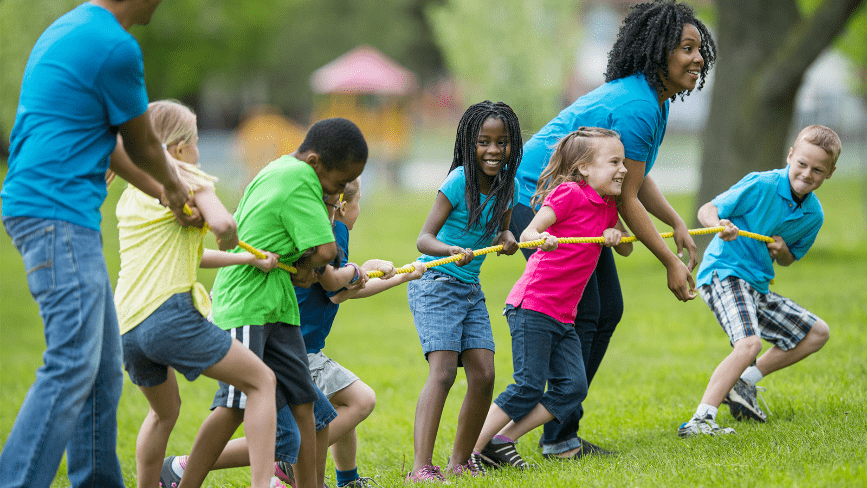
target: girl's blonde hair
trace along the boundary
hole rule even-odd
[[[539,178],[536,191],[531,200],[531,207],[535,208],[543,203],[546,197],[559,185],[567,181],[581,181],[585,180],[580,170],[593,161],[596,143],[596,139],[612,137],[619,139],[619,134],[613,130],[595,127],[579,127],[578,129],[564,137],[558,142],[549,162]]]
[[[189,142],[197,134],[196,115],[189,107],[176,100],[161,100],[149,103],[148,109],[154,131],[162,143],[169,146],[182,142]]]
[[[358,196],[360,189],[360,183],[358,177],[356,179],[346,184],[343,193],[342,201],[348,203],[353,201]]]

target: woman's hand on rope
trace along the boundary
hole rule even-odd
[[[268,251],[261,251],[265,255],[265,259],[260,259],[255,256],[251,254],[251,260],[249,264],[266,273],[267,273],[276,268],[277,268],[279,261],[279,255],[272,253]]]
[[[730,221],[726,219],[720,219],[719,224],[720,226],[724,226],[726,228],[724,230],[718,233],[719,237],[724,241],[731,241],[737,238],[739,232],[739,228]]]
[[[676,245],[677,255],[678,257],[682,258],[684,247],[687,251],[689,256],[689,263],[687,264],[687,268],[691,274],[697,263],[697,247],[688,229],[685,225],[678,225],[673,230],[673,237]]]
[[[608,228],[603,231],[602,237],[605,239],[603,245],[606,247],[612,247],[618,245],[623,236],[622,232],[618,229],[614,228]]]
[[[458,246],[450,246],[450,255],[455,256],[453,255],[464,254],[458,261],[454,262],[456,266],[463,266],[469,264],[475,257],[472,249],[468,248],[462,248]]]
[[[541,250],[547,252],[557,249],[559,243],[557,237],[553,236],[547,232],[541,232],[539,235],[539,239],[544,239],[545,242],[538,248]]]
[[[501,232],[499,236],[495,245],[501,245],[503,246],[502,250],[498,251],[496,255],[513,255],[520,249],[517,241],[511,231],[510,232],[508,229]]]
[[[366,283],[368,277],[367,273],[374,271],[379,271],[383,273],[382,279],[389,279],[395,275],[396,269],[392,262],[379,259],[372,259],[365,262],[361,265],[361,269],[365,272],[363,274]]]

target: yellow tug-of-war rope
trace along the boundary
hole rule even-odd
[[[558,243],[562,244],[567,243],[604,243],[604,237],[565,237],[563,238],[558,238]],[[429,268],[455,262],[462,258],[463,254],[458,254],[425,263],[426,267]],[[724,226],[689,230],[689,234],[694,235],[701,235],[717,233],[725,230]],[[770,243],[775,241],[772,238],[758,234],[746,231],[739,231],[738,235]],[[504,246],[498,245],[475,250],[473,252],[475,257],[485,254],[501,251]],[[519,243],[519,248],[533,248],[541,246],[544,242],[544,238],[539,240],[523,242]],[[408,273],[412,272],[414,267],[411,263],[395,270],[397,274]],[[377,270],[368,272],[368,278],[374,278],[379,277],[385,274]],[[620,243],[634,242],[638,239],[634,236],[629,236],[621,239]],[[673,237],[673,232],[668,232],[660,234],[662,238],[668,238]]]

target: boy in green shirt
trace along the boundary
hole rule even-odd
[[[346,184],[356,179],[363,171],[368,155],[367,144],[358,127],[349,120],[334,117],[313,124],[297,151],[267,164],[248,186],[234,216],[238,224],[239,239],[254,247],[278,254],[281,262],[294,265],[299,271],[293,275],[277,270],[266,274],[251,266],[225,267],[219,271],[213,287],[213,311],[215,324],[229,332],[264,361],[275,373],[278,409],[288,403],[297,422],[302,441],[295,474],[299,488],[316,487],[316,453],[313,403],[319,396],[309,373],[305,346],[301,332],[298,306],[293,285],[308,287],[313,281],[313,269],[331,262],[336,256],[337,248],[323,197],[343,192]],[[242,421],[246,398],[240,390],[221,382],[209,415],[200,429],[191,451],[183,478],[183,485],[199,486],[224,447]],[[305,250],[313,248],[313,252],[299,260]]]

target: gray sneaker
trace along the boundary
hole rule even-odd
[[[734,434],[735,432],[733,428],[720,428],[716,422],[709,415],[702,419],[694,417],[689,421],[682,424],[678,430],[678,436],[684,438],[696,435],[710,435],[712,436],[722,434]]]
[[[164,459],[160,477],[160,487],[165,488],[177,488],[181,480],[181,476],[178,476],[174,471],[172,467],[172,463],[176,456],[169,456]]]
[[[293,488],[296,486],[294,471],[291,464],[281,460],[275,461],[275,475],[279,480]]]
[[[737,420],[751,419],[763,423],[767,421],[767,416],[759,407],[757,401],[757,396],[761,398],[760,391],[766,391],[763,387],[752,385],[739,378],[737,382],[727,395],[723,403],[729,405],[731,415]]]

